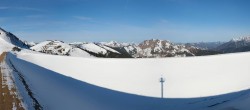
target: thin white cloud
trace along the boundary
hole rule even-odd
[[[0,10],[8,9],[10,7],[0,7]]]
[[[24,10],[33,11],[40,11],[40,12],[44,11],[44,10],[36,8],[26,7],[16,7],[16,9]]]
[[[8,7],[2,6],[1,5],[0,10],[5,10],[9,9],[20,10],[30,11],[34,11],[43,12],[44,10],[36,8],[28,7]]]

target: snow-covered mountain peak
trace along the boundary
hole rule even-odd
[[[28,45],[30,47],[34,46],[38,43],[31,41],[32,42],[25,41],[24,43]]]
[[[245,36],[247,37],[242,37],[230,39],[232,40],[229,42],[240,42],[241,41],[246,42],[250,42],[250,36]]]
[[[80,45],[85,43],[87,42],[71,42],[73,43],[69,43],[69,45]]]
[[[100,44],[105,45],[111,47],[122,47],[130,45],[130,43],[122,43],[115,41],[112,41],[108,42],[100,42]]]
[[[50,53],[53,54],[51,53],[60,54],[65,54],[71,49],[71,45],[70,47],[69,45],[64,43],[60,41],[56,41],[49,40],[42,42],[30,48],[33,50],[39,51],[41,52],[46,51],[46,53]]]
[[[115,41],[111,40],[113,41],[108,42],[108,44],[120,44],[116,41]]]
[[[6,36],[6,31],[1,28],[0,29],[0,34],[1,38],[2,36]]]
[[[234,38],[230,40],[231,41],[225,43],[221,45],[216,48],[217,51],[220,51],[224,53],[239,52],[243,52],[248,51],[250,50],[249,46],[250,48],[250,36],[246,37],[244,37]]]
[[[170,44],[171,46],[172,44],[170,41],[166,40],[152,39],[148,40],[146,40],[139,44],[139,47],[143,49],[150,48],[152,49],[156,47],[159,48],[169,48]]]
[[[30,47],[27,45],[17,37],[11,33],[4,30],[5,29],[0,28],[0,38],[1,40],[7,42],[5,43],[9,43],[11,45],[18,46],[16,47],[26,48],[26,49]]]
[[[184,45],[179,45],[169,42],[171,41],[166,40],[154,39],[149,39],[151,40],[146,40],[139,44],[138,47],[142,50],[138,52],[139,56],[144,57],[159,57],[176,56],[194,56],[194,54],[189,51]]]
[[[122,45],[116,41],[111,41],[109,42],[100,42],[100,44],[112,47],[120,47]]]
[[[0,28],[0,38],[5,41],[10,42],[10,40],[8,36],[6,31],[4,29]]]
[[[91,55],[87,52],[76,47],[72,47],[72,46],[68,44],[63,42],[64,41],[52,40],[46,40],[48,41],[41,42],[36,45],[30,48],[32,49],[32,50],[44,53],[58,55],[77,56],[75,57],[94,57]]]

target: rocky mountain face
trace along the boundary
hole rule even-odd
[[[23,48],[28,49],[29,47],[27,44],[22,41],[17,37],[13,34],[4,30],[5,29],[0,28],[0,35],[1,39],[7,42],[12,45]]]
[[[235,38],[231,40],[230,41],[225,43],[221,45],[216,48],[217,51],[220,51],[224,53],[228,53],[241,52],[250,51],[250,36],[248,37]]]
[[[177,45],[166,40],[150,39],[152,40],[146,40],[139,44],[138,46],[141,50],[142,51],[138,52],[139,57],[176,57],[195,56],[195,55],[188,50],[185,46],[186,45]]]
[[[219,52],[202,49],[194,46],[188,45],[179,44],[175,44],[169,41],[165,40],[153,39],[149,39],[151,40],[146,40],[142,42],[139,44],[134,44],[124,43],[120,44],[116,42],[112,41],[114,43],[109,42],[107,43],[103,43],[103,44],[111,47],[119,51],[124,54],[126,53],[130,55],[135,58],[147,58],[166,57],[179,57],[194,56],[211,55],[215,54],[219,54]]]

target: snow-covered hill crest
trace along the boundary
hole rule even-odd
[[[93,57],[92,55],[85,51],[80,49],[81,48],[75,48],[68,44],[61,41],[55,41],[57,40],[51,41],[53,40],[49,40],[47,41],[41,42],[30,48],[31,50],[44,53],[48,54],[57,55],[75,56],[78,57]]]

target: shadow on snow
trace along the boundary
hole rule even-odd
[[[100,87],[81,81],[72,78],[42,67],[32,63],[16,58],[16,56],[11,53],[8,53],[7,57],[13,64],[16,69],[24,78],[38,101],[42,105],[44,109],[56,109],[65,110],[74,109],[97,110],[189,110],[212,109],[217,106],[227,103],[241,96],[248,94],[250,90],[247,90],[231,93],[215,96],[195,98],[166,98],[162,99],[160,98],[148,97],[130,94],[112,90],[105,88]],[[84,67],[82,72],[85,72]],[[125,81],[120,83],[126,83]]]

